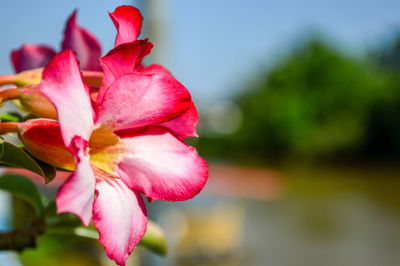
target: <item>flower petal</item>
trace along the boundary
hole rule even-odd
[[[97,106],[98,116],[97,123],[101,123],[111,127],[115,130],[122,129],[136,128],[166,121],[174,118],[180,115],[190,108],[191,100],[191,96],[185,87],[172,77],[164,75],[133,73],[129,73],[122,76],[109,86],[101,100],[96,102]]]
[[[188,137],[198,137],[197,133],[196,132],[196,128],[198,123],[198,119],[199,117],[196,109],[192,101],[190,108],[183,114],[171,120],[161,123],[157,124],[160,126],[166,127],[167,128],[175,134],[179,139],[183,140]]]
[[[199,156],[194,148],[185,144],[178,139],[167,130],[161,127],[149,127],[141,132],[131,132],[121,136],[121,141],[131,152],[130,156],[122,159],[118,165],[117,172],[125,183],[132,189],[142,191],[145,196],[153,199],[173,201],[186,200],[191,198],[198,194],[205,184],[208,177],[208,171],[206,162]]]
[[[93,215],[93,219],[95,226],[99,232],[100,236],[99,240],[103,245],[108,257],[116,261],[117,264],[124,265],[126,260],[145,233],[147,225],[147,215],[144,203],[139,192],[130,190],[120,179],[110,177],[106,178],[98,178],[96,185],[96,198],[94,204]]]
[[[99,42],[94,35],[85,29],[78,26],[76,22],[76,17],[77,11],[75,10],[69,18],[66,24],[64,32],[64,39],[62,43],[62,50],[66,50],[70,48],[76,52],[78,60],[80,61],[80,65],[83,70],[91,70],[96,71],[101,70],[99,59],[101,55],[101,46]]]
[[[95,183],[95,178],[89,162],[89,157],[84,154],[85,147],[77,147],[75,144],[75,155],[77,162],[77,166],[75,170],[60,189],[56,197],[57,211],[58,213],[69,212],[77,215],[85,226],[88,226],[92,217],[92,206],[94,201]]]
[[[45,66],[56,54],[56,53],[52,48],[42,45],[28,44],[24,44],[18,49],[13,50],[11,53],[11,58],[12,64],[14,68],[17,73],[23,71],[37,68]]]
[[[108,86],[118,78],[124,74],[131,73],[135,71],[147,74],[156,74],[172,76],[170,72],[161,65],[155,64],[142,68],[140,64],[143,58],[148,54],[149,54],[153,45],[146,40],[137,40],[133,42],[122,44],[112,50],[105,56],[101,60],[104,71],[104,76],[101,88],[97,97],[97,101],[101,102],[108,87]],[[180,116],[166,122],[160,123],[159,125],[166,127],[172,131],[180,138],[183,139],[190,136],[197,136],[195,131],[198,123],[198,115],[195,107],[192,102],[190,108]]]
[[[121,6],[116,8],[114,12],[110,13],[109,14],[118,32],[116,38],[115,42],[115,46],[125,43],[135,41],[140,33],[142,25],[142,21],[143,19],[141,15],[139,10],[134,7],[130,6]]]
[[[142,73],[153,74],[161,74],[173,76],[172,75],[166,68],[161,65],[157,64],[153,64],[146,67],[141,70]]]
[[[104,72],[103,80],[98,96],[97,101],[100,101],[103,97],[106,90],[109,86],[112,83],[118,78],[124,74],[133,72],[145,56],[149,54],[153,46],[147,39],[145,40],[137,40],[133,42],[127,43],[120,45],[113,49],[105,56],[100,59]]]
[[[40,87],[40,92],[46,96],[56,107],[58,117],[64,142],[67,148],[71,150],[72,139],[76,136],[82,137],[85,141],[89,139],[93,128],[93,120],[94,112],[91,105],[91,100],[89,94],[89,87],[83,83],[80,71],[76,60],[74,54],[70,49],[55,56],[46,67],[43,72],[43,78]]]

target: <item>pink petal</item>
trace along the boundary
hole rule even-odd
[[[188,137],[198,137],[196,132],[196,128],[198,123],[198,113],[192,101],[190,108],[186,112],[179,116],[171,120],[157,124],[167,128],[175,134],[176,136],[182,140]],[[169,70],[158,64],[152,64],[142,69],[140,73],[155,74],[160,74],[172,76]]]
[[[151,74],[132,73],[123,75],[110,85],[101,99],[97,101],[98,118],[97,123],[101,123],[110,126],[116,130],[123,129],[135,128],[165,121],[172,119],[180,115],[190,108],[191,100],[191,96],[185,87],[173,78],[171,76]]]
[[[124,265],[126,260],[145,233],[147,225],[147,214],[143,200],[138,192],[130,190],[120,179],[110,177],[106,178],[99,178],[96,184],[96,198],[94,204],[93,215],[93,219],[95,226],[99,232],[100,236],[99,240],[103,245],[108,257],[116,261],[117,264]]]
[[[71,149],[72,140],[75,136],[79,136],[85,140],[89,140],[93,127],[93,119],[94,113],[91,104],[91,100],[89,94],[89,87],[83,83],[78,64],[75,58],[74,54],[70,49],[55,56],[46,67],[43,72],[43,78],[40,87],[40,92],[48,98],[53,103],[56,108],[59,121],[64,142],[67,148]]]
[[[118,32],[116,38],[115,42],[115,46],[125,43],[135,41],[140,33],[142,25],[142,21],[143,19],[141,15],[139,10],[131,6],[121,6],[116,8],[114,12],[109,14]]]
[[[198,194],[205,184],[208,177],[208,171],[206,162],[199,156],[194,148],[185,144],[178,139],[167,130],[161,127],[150,127],[140,132],[130,132],[129,135],[123,135],[121,141],[131,152],[130,156],[121,160],[118,166],[117,172],[125,183],[132,189],[142,191],[145,196],[153,199],[173,201],[186,200],[191,198]]]
[[[85,147],[77,147],[78,143],[75,146],[75,155],[77,162],[77,166],[75,170],[60,189],[56,197],[57,211],[58,213],[69,212],[77,215],[85,226],[88,226],[92,217],[92,207],[94,200],[95,184],[95,180],[89,161],[89,157],[84,154]]]
[[[27,44],[23,44],[20,49],[16,49],[11,52],[11,58],[12,64],[16,72],[19,72],[27,70],[32,69],[43,67],[57,54],[52,48],[43,45]]]
[[[141,73],[167,75],[172,77],[171,73],[161,65],[155,64],[142,68],[140,64],[143,58],[148,54],[149,54],[153,45],[146,40],[137,40],[133,42],[122,44],[113,49],[105,56],[101,60],[104,71],[104,76],[102,86],[97,97],[97,101],[101,102],[108,87],[108,86],[118,78],[124,74],[136,71],[140,71]],[[195,107],[192,102],[190,108],[180,116],[169,121],[159,124],[160,125],[166,127],[175,133],[179,138],[183,139],[190,136],[197,136],[195,131],[198,123],[198,115]]]
[[[76,52],[78,60],[80,61],[80,65],[83,70],[91,70],[96,71],[101,70],[99,59],[101,55],[101,46],[99,42],[94,35],[85,29],[78,26],[76,22],[76,17],[77,11],[75,10],[69,18],[66,24],[64,32],[64,39],[62,43],[62,50],[66,50],[70,48]]]
[[[153,64],[146,67],[141,70],[142,73],[153,74],[161,74],[173,76],[172,75],[167,69],[162,66],[158,64]]]
[[[161,123],[157,124],[159,125],[167,128],[175,134],[178,138],[182,140],[188,137],[198,137],[197,133],[196,132],[196,128],[198,123],[198,119],[199,117],[196,109],[192,101],[190,108],[183,114],[171,120]]]
[[[105,92],[109,85],[122,75],[124,74],[133,72],[145,56],[149,54],[153,46],[147,39],[145,40],[137,40],[133,42],[120,45],[113,49],[105,56],[100,59],[104,72],[103,80],[97,101],[100,101],[103,97]]]

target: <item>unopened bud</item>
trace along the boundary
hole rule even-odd
[[[26,70],[28,71],[23,71],[15,75],[16,77],[14,84],[15,85],[18,87],[24,87],[28,85],[37,84],[41,83],[43,68],[36,68],[38,69]]]
[[[53,120],[43,119],[33,119],[22,123],[18,123],[19,132],[18,133],[19,137],[27,150],[35,157],[53,166],[67,170],[74,170],[76,165],[74,157],[69,150],[65,147],[58,122]]]
[[[0,105],[10,100],[14,100],[14,103],[21,109],[26,112],[30,113],[39,118],[46,118],[53,119],[57,120],[57,113],[55,108],[53,104],[41,93],[39,89],[40,85],[29,85],[23,88],[12,88],[0,89]],[[98,90],[94,88],[94,89],[91,88],[90,92],[92,100],[95,101],[98,93]]]
[[[56,110],[53,104],[44,96],[40,92],[38,84],[31,86],[27,86],[26,88],[22,88],[18,98],[21,106],[24,110],[32,114],[37,117],[44,118],[57,119],[57,115]]]
[[[37,117],[48,118],[53,119],[57,119],[57,115],[56,110],[52,103],[45,97],[40,93],[38,85],[30,85],[24,88],[9,88],[0,90],[0,104],[7,102],[5,101],[14,100],[15,104],[23,110],[32,114]]]
[[[39,84],[42,79],[43,68],[37,68],[35,69],[23,71],[17,74],[0,76],[0,86],[7,85],[14,85],[21,88],[30,85]],[[103,77],[104,76],[103,72],[91,71],[82,71],[83,81],[91,87],[98,88],[101,86]]]
[[[34,69],[21,72],[17,74],[0,76],[0,86],[7,85],[14,85],[18,87],[24,87],[28,85],[36,84],[40,83],[40,82],[42,78],[42,74],[43,68],[37,68],[39,69]]]

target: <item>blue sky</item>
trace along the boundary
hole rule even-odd
[[[167,67],[191,92],[196,101],[204,104],[211,103],[233,94],[239,89],[244,89],[243,85],[261,66],[273,63],[279,56],[292,47],[295,41],[308,32],[315,31],[322,33],[338,45],[356,53],[361,53],[369,47],[377,44],[395,30],[400,28],[400,1],[390,0],[338,0],[334,1],[308,0],[297,1],[291,0],[272,1],[254,0],[250,1],[236,0],[154,0],[157,11],[154,17],[145,16],[145,21],[152,19],[160,21],[161,39],[155,42],[154,53],[162,56],[153,59]],[[0,17],[0,32],[1,36],[0,49],[0,70],[2,74],[10,73],[9,51],[25,42],[46,43],[56,48],[60,46],[65,20],[75,8],[79,8],[78,23],[93,32],[103,44],[103,53],[112,48],[115,36],[115,30],[106,13],[121,4],[138,4],[141,8],[144,1],[83,1],[73,0],[67,1],[53,0],[25,1],[5,1],[2,5],[2,13]]]

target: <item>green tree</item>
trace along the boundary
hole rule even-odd
[[[255,78],[255,82],[247,88],[242,94],[237,96],[235,100],[241,108],[243,113],[243,123],[237,132],[223,139],[204,139],[199,142],[208,151],[230,151],[222,155],[248,159],[265,158],[269,160],[290,158],[315,159],[332,159],[363,155],[367,151],[372,151],[371,147],[385,141],[381,132],[377,135],[372,132],[375,124],[371,121],[377,119],[382,122],[382,115],[392,123],[395,119],[398,126],[398,120],[394,117],[389,117],[387,113],[395,114],[396,105],[393,100],[399,93],[399,79],[384,69],[369,61],[351,57],[339,52],[319,40],[312,40],[303,45],[283,60],[268,72]]]

